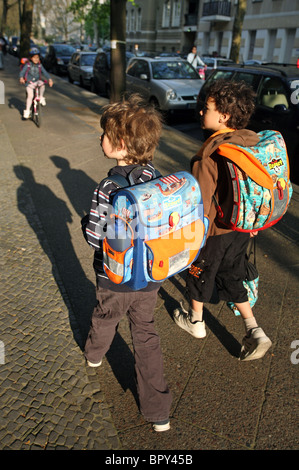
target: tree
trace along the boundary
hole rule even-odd
[[[244,18],[246,12],[247,4],[247,0],[238,0],[237,8],[236,13],[234,20],[232,36],[232,44],[230,54],[230,59],[237,63],[239,62],[239,54],[241,43],[241,37]]]
[[[119,101],[124,93],[126,88],[126,78],[125,74],[126,66],[126,0],[111,0],[110,22],[111,40],[111,75],[110,79],[111,85],[111,92],[110,101],[112,102]]]
[[[101,37],[102,42],[109,37],[109,26],[110,4],[108,0],[105,1],[104,3],[99,0],[73,0],[71,4],[69,9],[74,15],[76,20],[84,24],[86,32],[93,40],[98,45]]]
[[[29,53],[30,45],[30,40],[32,25],[33,10],[34,4],[34,0],[19,0],[20,18],[20,28],[21,32],[20,45],[20,57],[27,57]]]
[[[10,5],[8,0],[3,0],[2,15],[0,27],[0,32],[6,32],[8,10],[19,2],[16,0],[12,3]]]

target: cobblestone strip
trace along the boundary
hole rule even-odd
[[[53,265],[43,250],[36,234],[45,238],[37,216],[29,193],[24,195],[22,202],[22,213],[18,210],[17,192],[20,181],[15,177],[14,168],[18,163],[6,133],[4,125],[0,123],[0,191],[1,203],[0,266],[1,270],[0,351],[0,449],[22,450],[27,449],[71,449],[78,450],[89,449],[116,450],[120,448],[119,440],[95,372],[90,373],[86,368],[84,359],[74,339],[69,323],[74,321],[71,310],[62,297],[53,275]]]

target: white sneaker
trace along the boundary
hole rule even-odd
[[[271,341],[260,327],[256,327],[251,330],[242,340],[242,345],[239,360],[244,361],[254,360],[263,357],[270,347],[271,347],[272,343]]]
[[[170,429],[170,423],[168,419],[166,422],[158,422],[153,424],[153,429],[157,432],[161,432],[166,431]]]
[[[190,318],[190,313],[186,310],[184,308],[181,301],[181,307],[173,311],[173,317],[175,322],[179,327],[183,329],[196,338],[203,338],[206,336],[205,321],[198,321],[192,322]]]
[[[40,99],[40,103],[42,106],[46,106],[46,101],[44,97],[43,97],[41,98]]]
[[[30,115],[30,111],[24,110],[23,113],[23,118],[25,119],[29,119]]]
[[[91,363],[91,362],[87,360],[87,365],[90,367],[97,367],[101,366],[102,362],[102,360],[98,363]]]

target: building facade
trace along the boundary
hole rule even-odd
[[[237,9],[238,0],[221,0],[217,1],[197,0],[138,0],[137,5],[127,2],[127,46],[129,50],[139,49],[144,51],[163,52],[178,52],[186,55],[194,43],[202,56],[216,54],[228,58],[230,53],[234,20]],[[247,6],[243,24],[239,60],[243,61],[251,59],[284,63],[296,63],[299,57],[299,0],[247,0]]]

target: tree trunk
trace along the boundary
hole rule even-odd
[[[237,10],[235,15],[233,27],[232,38],[232,44],[230,54],[230,59],[237,63],[239,62],[239,55],[241,43],[241,39],[243,24],[244,17],[246,12],[247,4],[247,0],[238,0]]]
[[[7,20],[8,4],[8,0],[3,0],[2,18],[1,19],[0,32],[5,33],[6,29]]]
[[[23,3],[21,11],[21,21],[20,28],[21,32],[20,45],[20,58],[24,57],[28,57],[29,53],[30,45],[30,39],[32,26],[33,8],[34,4],[34,0],[23,0]]]
[[[111,75],[110,79],[111,85],[111,91],[110,102],[112,103],[121,100],[126,88],[126,73],[125,75],[126,67],[126,0],[111,0],[110,13],[110,23],[111,31],[110,35],[111,43]]]

